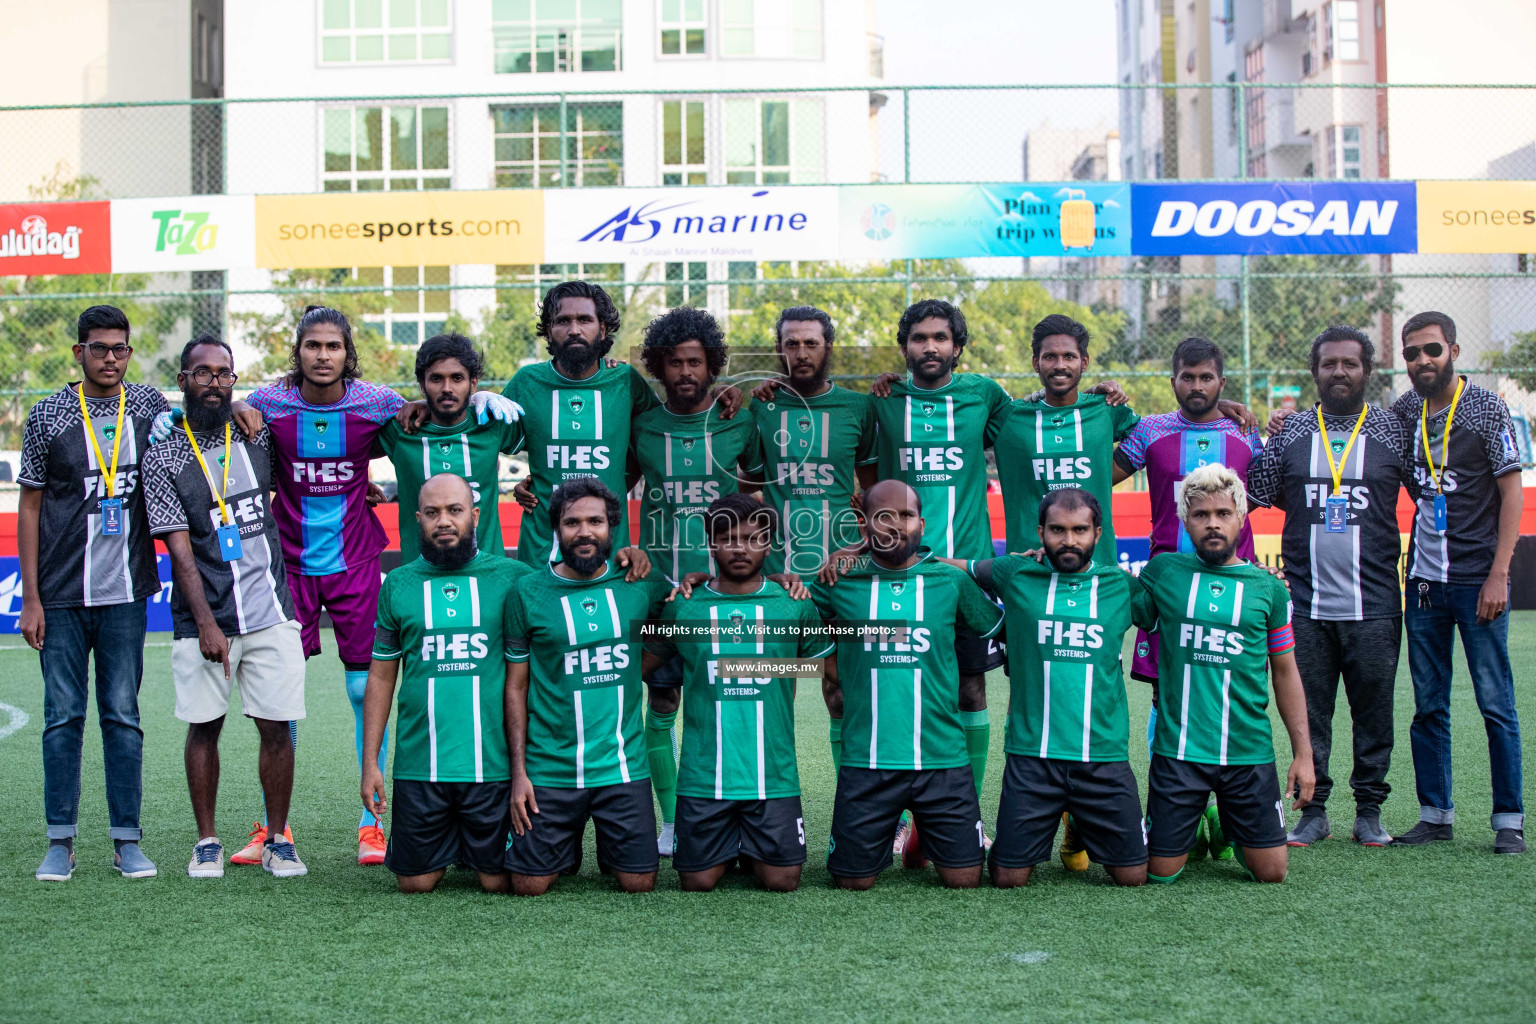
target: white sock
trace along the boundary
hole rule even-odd
[[[671,837],[674,833],[675,822],[661,822],[661,838]]]
[[[211,836],[200,839],[196,845],[200,846],[209,843],[219,844],[219,841],[216,836]]]

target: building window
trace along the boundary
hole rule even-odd
[[[755,57],[765,58],[820,59],[822,52],[822,0],[720,0],[722,56],[729,58]]]
[[[340,107],[325,108],[323,120],[324,142],[323,191],[360,191],[446,189],[451,187],[448,107],[404,105],[400,106]]]
[[[1348,179],[1361,179],[1362,128],[1358,125],[1329,126],[1327,137],[1329,152],[1329,165],[1330,177]]]
[[[430,337],[442,333],[451,307],[450,292],[446,287],[451,283],[451,269],[446,266],[405,266],[374,268],[363,267],[338,271],[333,276],[336,282],[383,288],[384,307],[382,312],[363,314],[362,321],[392,343],[414,348]]]
[[[662,103],[662,185],[707,185],[708,170],[706,152],[704,103],[700,101],[669,100]]]
[[[452,39],[449,0],[322,0],[321,61],[324,65],[360,62],[445,62],[452,58]]]
[[[621,0],[492,0],[493,67],[496,73],[543,73],[577,71],[615,71],[620,69],[620,46],[622,22]]]
[[[566,107],[565,140],[565,169],[570,180],[562,180],[560,110],[558,104],[491,108],[494,145],[494,183],[497,188],[526,188],[572,186],[613,186],[623,184],[622,105],[618,103],[571,104]]]
[[[748,315],[756,307],[761,291],[761,286],[746,281],[756,282],[759,278],[758,264],[751,261],[729,261],[727,265],[727,277],[733,281],[740,281],[744,283],[731,283],[728,288],[728,304],[730,316]]]
[[[664,56],[703,56],[706,52],[706,23],[705,0],[660,0],[659,29],[660,54]]]
[[[1324,14],[1326,38],[1325,58],[1343,61],[1359,61],[1360,54],[1359,0],[1337,0],[1330,5],[1325,5]]]
[[[817,183],[822,181],[823,111],[820,100],[789,100],[746,98],[727,98],[724,102],[726,184],[760,184]]]
[[[1235,0],[1223,0],[1223,15],[1222,20],[1224,27],[1225,42],[1232,43],[1235,37]]]
[[[195,17],[193,67],[194,81],[217,91],[222,85],[222,47],[220,27],[197,13]]]
[[[665,263],[665,302],[668,308],[690,305],[703,307],[707,302],[707,262]]]
[[[624,278],[625,268],[623,263],[564,263],[566,264],[496,265],[496,285],[530,284],[535,287],[519,289],[527,295],[530,308],[534,307],[550,287],[566,281],[580,280],[602,285],[617,302],[620,298],[620,287]]]

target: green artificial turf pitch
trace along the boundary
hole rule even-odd
[[[783,896],[758,891],[749,878],[729,876],[714,894],[683,894],[665,860],[656,894],[625,897],[597,874],[589,846],[582,874],[537,900],[481,894],[471,874],[452,871],[435,895],[399,896],[386,870],[355,865],[355,826],[360,810],[352,719],[330,636],[310,667],[292,822],[308,878],[276,881],[256,867],[230,867],[222,880],[189,880],[184,871],[195,837],[180,755],[185,728],[174,719],[168,647],[149,647],[140,705],[146,732],[143,848],[161,867],[158,879],[126,882],[112,870],[94,705],[87,726],[77,873],[69,883],[38,883],[31,877],[45,849],[41,800],[41,680],[35,653],[0,649],[0,702],[25,710],[31,723],[0,741],[0,1020],[411,1021],[577,1018],[599,1020],[1202,1020],[1530,1020],[1536,1013],[1536,856],[1493,857],[1486,740],[1459,654],[1453,704],[1458,821],[1455,842],[1414,849],[1365,849],[1350,843],[1349,724],[1342,692],[1336,717],[1334,839],[1291,855],[1291,877],[1280,887],[1250,883],[1232,862],[1193,864],[1176,884],[1119,891],[1096,866],[1084,877],[1047,863],[1025,890],[946,892],[931,871],[889,870],[869,894],[832,891],[823,865],[833,791],[825,712],[814,686],[799,696],[799,751],[811,852],[801,891]],[[229,852],[239,848],[260,809],[254,727],[233,715],[225,727],[219,832]],[[1397,742],[1383,822],[1395,834],[1418,818],[1407,734],[1413,701],[1405,654],[1397,678]],[[1536,613],[1515,613],[1511,637],[1526,729],[1536,728],[1531,683]],[[1007,682],[999,672],[989,682],[994,734],[983,811],[989,823],[997,807]],[[1133,766],[1144,776],[1147,686],[1130,683]]]

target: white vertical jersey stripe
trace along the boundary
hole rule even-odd
[[[426,701],[428,717],[429,761],[429,781],[436,782],[438,774],[437,740],[435,706],[435,677],[429,677],[427,683],[427,692]]]
[[[576,789],[585,789],[584,768],[584,758],[586,742],[582,698],[582,691],[578,689],[573,693],[575,726],[577,738],[575,757]]]
[[[474,767],[475,779],[477,783],[484,781],[483,758],[483,742],[481,708],[480,677],[476,675],[471,678],[472,689],[471,698],[473,721],[474,753]]]

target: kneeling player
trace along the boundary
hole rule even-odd
[[[599,867],[629,892],[652,891],[659,864],[652,790],[642,727],[641,649],[629,640],[629,623],[655,617],[671,590],[659,573],[632,583],[611,560],[612,538],[621,521],[621,500],[593,476],[567,480],[552,494],[549,513],[561,559],[521,578],[508,602],[506,631],[512,668],[508,675],[505,713],[511,759],[513,839],[504,856],[515,894],[536,896],[547,891],[560,874],[577,868],[587,820],[595,825]]]
[[[1207,464],[1186,476],[1177,500],[1178,514],[1193,544],[1195,553],[1164,553],[1153,558],[1142,571],[1133,600],[1135,625],[1162,635],[1158,668],[1158,715],[1149,772],[1147,808],[1150,880],[1171,883],[1182,871],[1195,841],[1210,792],[1216,794],[1223,833],[1236,844],[1238,858],[1257,881],[1282,882],[1287,870],[1286,829],[1267,706],[1266,651],[1278,710],[1290,737],[1293,755],[1284,792],[1296,797],[1293,809],[1307,805],[1315,783],[1304,696],[1294,656],[1290,598],[1283,584],[1261,568],[1240,560],[1234,553],[1248,506],[1244,485],[1228,467]]]
[[[1048,860],[1062,812],[1070,812],[1089,859],[1104,865],[1118,885],[1134,886],[1146,883],[1148,859],[1136,781],[1128,763],[1128,715],[1121,666],[1121,641],[1130,626],[1133,578],[1117,567],[1092,560],[1102,529],[1102,510],[1092,494],[1076,488],[1050,491],[1040,503],[1038,531],[1049,566],[1021,555],[973,563],[973,576],[1000,597],[1004,606],[1011,693],[1005,737],[1006,767],[989,868],[995,885],[1006,888],[1027,884],[1034,866]]]
[[[420,556],[387,575],[380,593],[372,662],[364,702],[363,804],[371,815],[385,814],[380,752],[401,662],[405,677],[399,691],[392,807],[394,819],[384,863],[396,875],[401,892],[427,892],[436,887],[450,865],[463,864],[475,870],[485,891],[505,892],[509,884],[503,860],[510,827],[510,770],[503,716],[505,679],[510,669],[504,639],[504,609],[515,579],[532,571],[529,565],[477,548],[478,511],[472,487],[460,476],[443,472],[420,487],[417,513]]]
[[[838,639],[822,688],[830,714],[843,720],[842,741],[846,755],[838,774],[828,869],[842,888],[865,890],[892,861],[892,846],[902,809],[912,810],[922,860],[932,859],[945,886],[970,889],[980,884],[985,840],[960,710],[959,675],[952,638],[957,624],[964,624],[985,640],[996,636],[1002,625],[1002,612],[963,571],[935,560],[922,541],[925,525],[918,496],[906,483],[885,479],[865,492],[863,531],[870,545],[869,558],[836,583],[818,581],[811,589],[824,620],[877,621],[905,626],[901,637]]]
[[[724,676],[719,670],[719,658],[824,658],[833,648],[821,634],[821,618],[812,601],[796,601],[761,573],[777,529],[777,515],[752,495],[736,493],[717,498],[706,511],[705,526],[717,576],[666,606],[661,620],[687,626],[699,633],[651,643],[645,659],[647,672],[675,654],[682,658],[684,732],[679,773],[674,863],[685,891],[711,891],[738,855],[750,861],[757,878],[771,891],[792,891],[798,887],[806,851],[794,735],[795,678]]]

